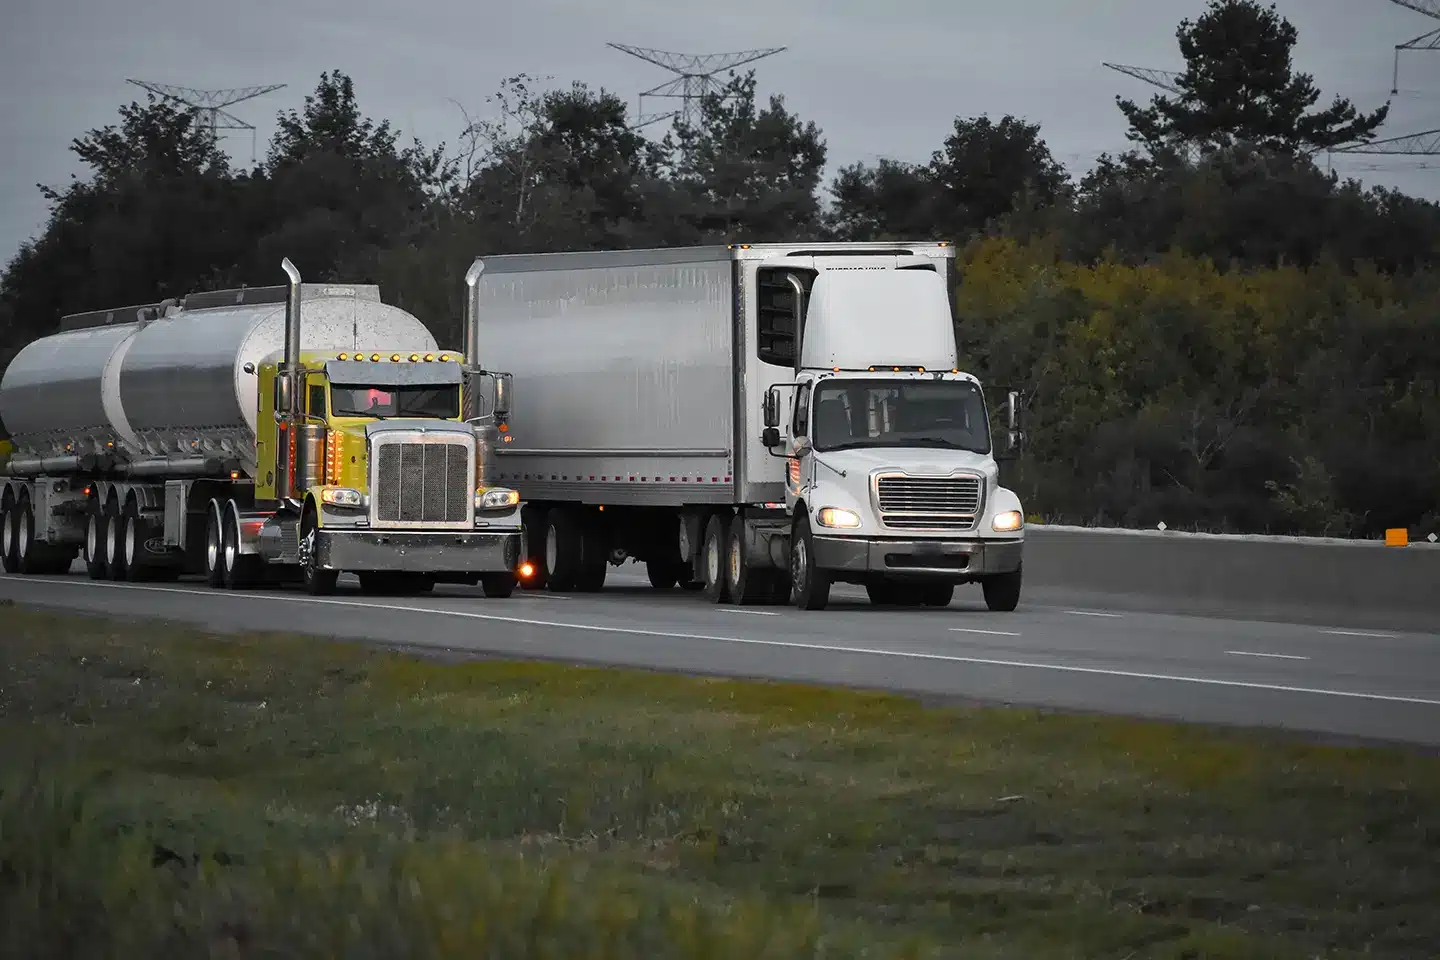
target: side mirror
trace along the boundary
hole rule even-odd
[[[773,449],[781,444],[781,436],[778,427],[772,426],[767,426],[762,432],[762,443],[766,448]]]
[[[809,437],[802,436],[794,439],[792,446],[794,457],[803,457],[811,448],[811,441]]]
[[[494,374],[495,380],[494,413],[497,418],[505,418],[511,413],[511,394],[513,379],[511,374],[506,373]]]
[[[1024,446],[1024,435],[1022,413],[1023,395],[1020,391],[1010,390],[1007,398],[1008,430],[1008,443],[1010,452],[1018,454]]]
[[[763,423],[766,428],[777,428],[780,423],[778,389],[772,386],[765,394],[762,406],[763,416]]]

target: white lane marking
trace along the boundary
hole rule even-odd
[[[1017,632],[997,630],[991,630],[975,628],[949,628],[950,632],[977,634],[1020,637],[1022,635]]]
[[[1440,707],[1440,699],[1434,699],[1296,686],[1014,660],[1009,660],[792,641],[772,640],[555,621],[434,608],[341,599],[153,586],[77,579],[57,579],[0,575],[0,579],[123,590],[226,598],[280,601],[445,616],[550,628],[714,642],[835,653],[1025,669],[1236,688]]]
[[[780,616],[780,612],[770,611],[753,610],[731,607],[719,607],[717,612],[736,614],[767,616]]]
[[[1312,658],[1306,656],[1292,655],[1273,653],[1231,650],[1225,652],[1230,655],[1282,659],[1302,661],[1307,661]]]
[[[1071,615],[1110,618],[1121,618],[1123,614],[1105,612],[1089,611],[1069,610],[1065,612]]]
[[[1366,631],[1338,630],[1322,630],[1321,632],[1329,635],[1355,637],[1390,639],[1396,639],[1396,635],[1389,633]]]

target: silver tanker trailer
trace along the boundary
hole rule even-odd
[[[357,573],[365,590],[427,589],[437,581],[482,583],[488,596],[509,596],[516,583],[521,537],[519,493],[489,483],[494,444],[507,436],[509,376],[481,370],[475,363],[478,340],[468,314],[464,354],[441,349],[420,319],[383,302],[375,285],[304,283],[286,259],[287,285],[195,294],[173,301],[66,316],[59,331],[21,349],[0,381],[0,412],[14,447],[0,474],[0,560],[8,573],[63,574],[81,554],[91,578],[133,581],[202,573],[212,585],[236,588],[280,580],[301,580],[313,594],[331,592],[341,571]]]

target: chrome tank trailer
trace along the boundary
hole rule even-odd
[[[17,476],[88,471],[114,472],[130,476],[202,472],[208,460],[238,461],[246,475],[254,474],[258,365],[285,352],[285,286],[191,295],[185,299],[65,317],[61,332],[30,343],[14,359],[0,382],[0,417],[10,432],[15,449],[7,472]],[[300,350],[435,352],[438,343],[422,322],[408,312],[381,302],[377,285],[300,284],[304,314]]]

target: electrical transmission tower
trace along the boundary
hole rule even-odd
[[[1105,62],[1102,65],[1108,68],[1144,81],[1169,92],[1177,94],[1181,92],[1174,82],[1179,75],[1177,71],[1162,70],[1124,65]]]
[[[256,154],[256,128],[228,112],[225,108],[281,89],[286,85],[281,84],[213,90],[204,90],[140,80],[127,79],[128,83],[136,85],[166,99],[174,100],[187,106],[193,111],[196,126],[208,129],[213,137],[220,139],[219,129],[250,130],[252,137],[252,164]]]
[[[1399,57],[1402,50],[1429,51],[1440,50],[1440,29],[1436,29],[1395,47],[1392,83],[1392,95],[1398,94],[1398,77]],[[1422,14],[1436,20],[1440,20],[1440,0],[1390,0],[1396,4]]]
[[[697,55],[681,54],[608,42],[609,47],[659,66],[676,74],[676,78],[639,94],[636,127],[678,116],[687,124],[693,124],[697,119],[699,98],[708,93],[718,93],[722,88],[715,76],[741,65],[759,60],[784,51],[786,47]],[[643,111],[645,97],[678,98],[682,100],[681,109],[670,113],[646,116]]]

